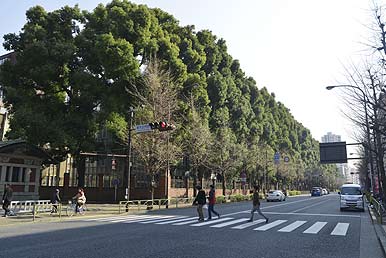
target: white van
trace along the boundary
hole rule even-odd
[[[360,185],[356,184],[345,184],[341,186],[339,194],[340,194],[340,210],[342,211],[345,209],[349,208],[358,209],[362,211],[364,211],[364,196]]]

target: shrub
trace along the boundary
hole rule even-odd
[[[216,203],[225,203],[226,201],[225,196],[221,195],[217,196],[216,197]]]

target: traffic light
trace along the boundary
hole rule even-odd
[[[159,122],[159,131],[168,131],[173,130],[175,129],[175,125],[174,124],[170,124],[166,122],[162,121],[163,122]]]
[[[159,121],[161,122],[155,122],[149,123],[150,128],[153,130],[159,129],[157,130],[161,131],[166,131],[173,130],[175,129],[175,125],[174,124],[170,124],[164,121]]]

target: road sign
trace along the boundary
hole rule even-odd
[[[279,164],[280,158],[280,153],[278,152],[277,151],[274,155],[274,160],[275,164]]]
[[[150,125],[148,124],[144,124],[140,125],[136,125],[135,128],[136,133],[141,133],[148,132],[152,131],[152,129]]]
[[[288,162],[287,163],[289,162],[289,157],[287,156],[284,157],[284,162]]]
[[[112,184],[115,186],[118,186],[120,182],[118,178],[116,178],[112,180]]]

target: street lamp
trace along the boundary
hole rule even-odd
[[[130,188],[131,180],[131,139],[133,120],[134,115],[134,111],[135,111],[133,107],[130,107],[129,110],[129,119],[130,119],[128,131],[128,168],[127,183],[128,181],[126,192],[127,190],[127,200],[130,201],[130,196],[131,186]]]
[[[368,119],[367,102],[367,98],[365,93],[360,87],[353,85],[349,85],[343,84],[345,85],[337,85],[327,86],[326,88],[327,90],[331,90],[335,88],[343,87],[348,88],[353,88],[358,90],[362,93],[363,97],[363,98],[365,117],[366,134],[368,145],[370,169],[370,187],[373,191],[373,178],[374,172],[372,154],[371,147],[371,143],[370,128]]]

